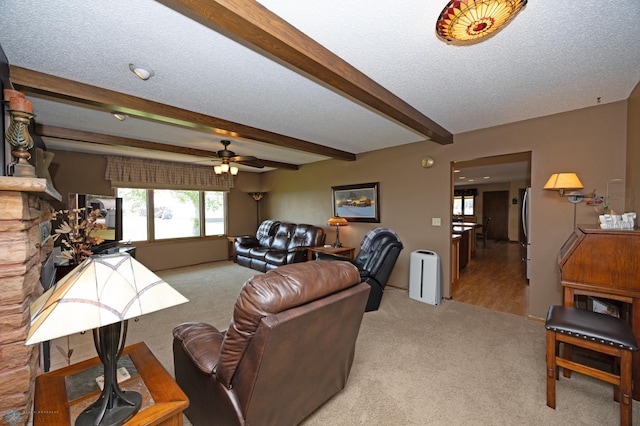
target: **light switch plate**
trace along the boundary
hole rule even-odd
[[[432,226],[441,226],[441,218],[432,218]]]

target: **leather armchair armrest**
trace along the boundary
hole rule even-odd
[[[216,328],[208,324],[199,322],[189,322],[181,324],[174,328],[173,333],[174,340],[180,342],[185,353],[191,360],[203,373],[208,374],[215,373],[219,359],[221,347],[227,330],[220,331]]]
[[[309,247],[310,246],[297,246],[287,249],[288,253],[292,253],[303,252],[306,254]]]
[[[287,263],[303,262],[307,260],[307,256],[308,246],[298,246],[287,249]]]
[[[242,236],[236,238],[236,244],[240,246],[251,247],[256,247],[260,245],[258,240],[256,237],[252,236]]]

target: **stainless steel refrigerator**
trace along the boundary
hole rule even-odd
[[[526,279],[530,280],[530,261],[531,239],[530,223],[531,201],[531,188],[528,187],[523,191],[521,209],[522,207],[521,213],[522,229],[520,242],[522,249],[521,248],[522,261],[526,263]]]

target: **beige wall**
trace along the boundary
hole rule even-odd
[[[152,270],[158,270],[227,259],[227,239],[222,236],[196,240],[190,239],[149,243],[136,243],[136,258]],[[54,159],[50,167],[50,172],[55,187],[61,194],[66,207],[67,193],[113,194],[110,182],[105,180],[106,157],[102,155],[84,154],[65,151],[55,151]],[[229,235],[237,235],[256,234],[256,202],[246,193],[260,190],[260,175],[255,173],[241,173],[236,177],[235,188],[231,190],[228,196],[228,227]]]
[[[332,160],[306,165],[297,171],[279,170],[262,174],[240,173],[229,196],[229,235],[254,234],[256,227],[256,203],[245,193],[258,190],[269,192],[261,204],[261,219],[276,219],[322,226],[327,232],[327,242],[333,242],[336,233],[325,224],[331,213],[331,186],[371,182],[380,182],[381,224],[354,223],[340,230],[343,244],[357,247],[368,230],[375,226],[389,227],[399,234],[405,246],[390,279],[392,285],[407,288],[410,252],[420,249],[431,249],[441,256],[445,297],[450,295],[450,276],[451,162],[518,152],[532,151],[532,273],[529,296],[529,314],[541,318],[550,304],[561,302],[557,257],[559,249],[573,228],[573,206],[554,192],[541,190],[551,173],[562,171],[574,171],[579,175],[587,190],[596,189],[597,194],[603,194],[608,179],[624,177],[628,161],[631,176],[638,177],[636,161],[625,156],[626,149],[638,151],[637,127],[627,126],[627,112],[638,115],[637,88],[633,99],[456,135],[454,144],[443,146],[430,142],[422,142],[361,154],[354,163]],[[102,193],[110,191],[109,183],[104,180],[104,156],[57,151],[51,169],[55,187],[66,197],[66,192],[85,192]],[[139,244],[138,258],[153,270],[226,259],[226,238],[214,238],[203,241]],[[596,223],[597,214],[583,202],[577,206],[578,223]],[[436,163],[430,170],[420,167],[420,159],[426,155],[435,157]],[[442,227],[431,226],[432,218],[442,218]],[[636,136],[628,141],[627,136],[633,129]]]
[[[627,165],[626,180],[627,186],[625,208],[625,212],[635,212],[640,214],[640,168],[639,164],[640,160],[640,82],[633,91],[628,101],[627,141]],[[640,221],[640,216],[636,221],[636,226]]]
[[[529,296],[529,315],[543,317],[549,305],[562,302],[557,262],[558,250],[571,232],[573,225],[573,206],[555,192],[541,189],[552,172],[575,171],[589,191],[594,188],[602,195],[609,179],[624,176],[626,164],[627,101],[623,101],[456,135],[454,144],[443,146],[430,142],[422,142],[361,154],[354,163],[332,160],[306,165],[296,172],[281,170],[265,173],[262,178],[262,191],[269,191],[262,217],[322,225],[328,233],[328,241],[332,242],[336,234],[325,225],[331,214],[331,186],[373,182],[380,182],[381,224],[353,223],[339,231],[343,244],[357,247],[368,230],[375,226],[389,227],[399,234],[405,246],[390,278],[390,284],[407,288],[410,252],[420,249],[429,249],[438,253],[442,260],[445,297],[450,295],[450,268],[451,162],[470,160],[481,157],[532,151],[531,185],[532,189],[532,273]],[[583,202],[577,206],[578,223],[596,223],[597,214]],[[419,161],[426,155],[434,156],[436,163],[430,170],[422,168]],[[432,218],[442,218],[442,227],[431,226]]]

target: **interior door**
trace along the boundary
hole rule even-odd
[[[491,219],[488,229],[487,238],[494,240],[508,240],[509,204],[509,191],[488,191],[483,193],[483,205],[482,209],[483,213],[483,222],[489,216]]]

